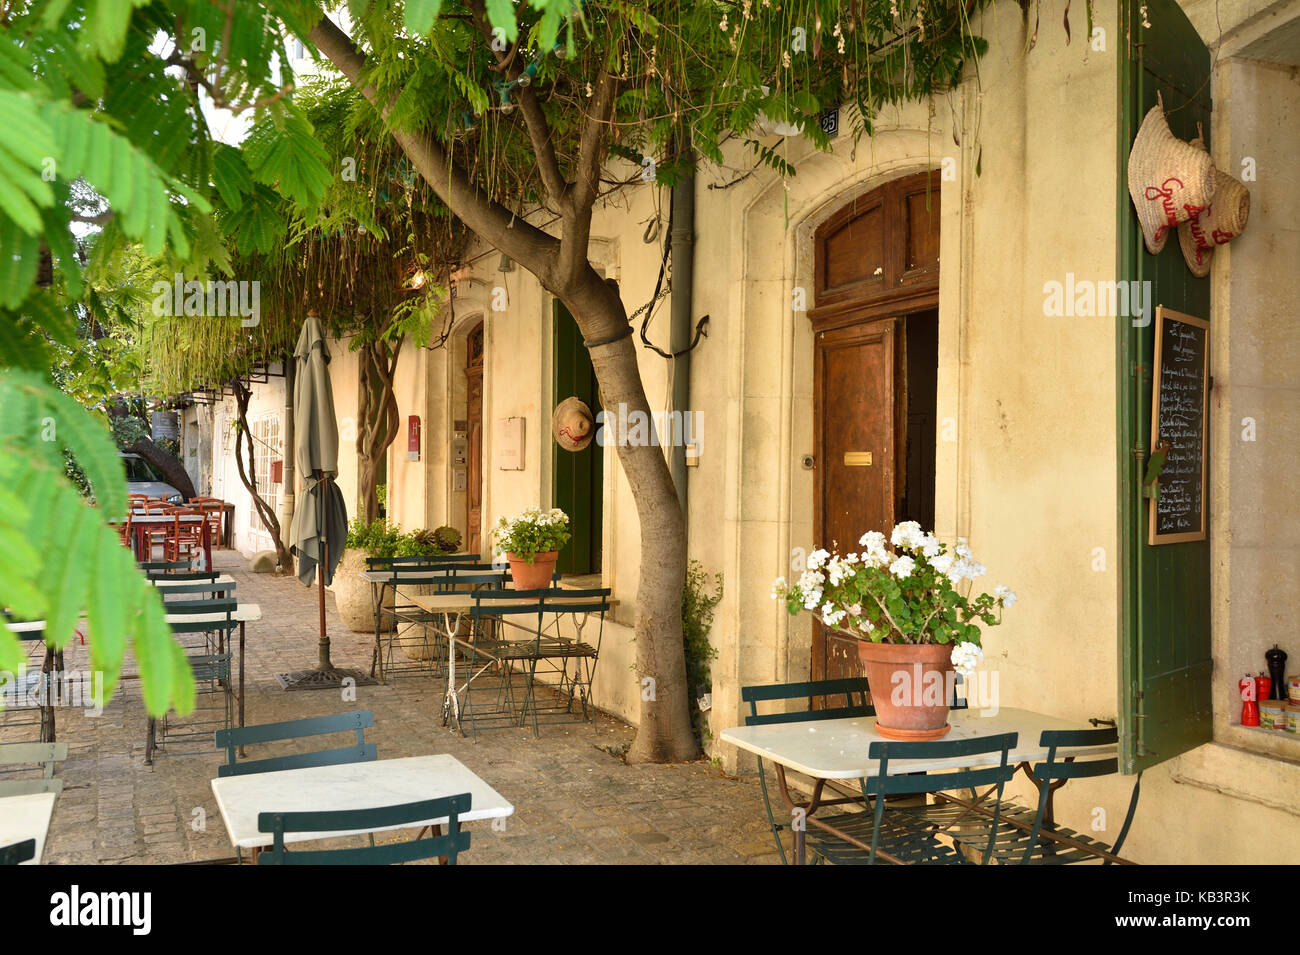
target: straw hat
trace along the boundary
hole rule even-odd
[[[1210,271],[1212,253],[1216,246],[1225,244],[1240,235],[1244,230],[1250,212],[1250,197],[1247,188],[1236,178],[1216,170],[1216,187],[1209,208],[1179,226],[1178,231],[1180,246],[1189,270],[1197,277],[1205,277]],[[1203,139],[1198,136],[1191,145],[1204,149]]]
[[[552,429],[555,440],[564,449],[573,452],[581,451],[591,443],[595,435],[594,418],[590,409],[583,401],[575,397],[568,397],[553,410]]]
[[[1208,153],[1174,136],[1168,126],[1161,101],[1148,112],[1134,141],[1128,164],[1128,183],[1130,195],[1136,209],[1148,251],[1156,255],[1163,249],[1170,229],[1179,225],[1209,205],[1215,189],[1215,169]]]

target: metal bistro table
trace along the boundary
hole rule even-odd
[[[257,851],[273,844],[272,833],[258,831],[257,818],[261,812],[312,812],[367,809],[441,798],[467,792],[471,795],[471,808],[459,816],[461,822],[509,817],[515,808],[490,786],[451,755],[441,754],[314,767],[213,778],[212,788],[233,846]],[[328,832],[285,833],[285,843],[365,834],[366,830]],[[375,832],[446,824],[446,817],[369,830]]]
[[[453,593],[426,595],[416,595],[411,598],[417,606],[429,613],[441,615],[448,646],[448,683],[444,697],[442,723],[465,735],[460,723],[460,694],[468,691],[472,681],[497,661],[491,659],[476,671],[471,673],[459,688],[456,681],[456,649],[458,645],[475,652],[473,643],[460,639],[457,635],[462,617],[471,615],[474,605],[482,599],[470,590]],[[590,602],[594,608],[612,608],[619,602],[611,598],[583,598],[565,602]],[[572,617],[579,641],[588,619],[588,614],[569,612]],[[508,595],[496,598],[497,602],[512,600]],[[474,663],[468,664],[472,672]]]
[[[867,758],[870,744],[887,740],[876,731],[874,716],[828,720],[765,724],[731,728],[720,733],[721,740],[779,765],[779,790],[790,811],[803,810],[804,821],[831,831],[816,819],[817,796],[808,802],[797,802],[787,787],[784,770],[793,770],[819,781],[868,779],[879,774],[877,761]],[[1090,728],[1079,723],[1027,710],[1003,707],[991,716],[982,716],[979,709],[950,710],[949,719],[952,729],[943,740],[966,740],[1013,732],[1018,733],[1018,742],[1007,758],[1030,777],[1030,764],[1047,759],[1047,750],[1038,743],[1044,730],[1077,730]],[[927,760],[910,758],[900,765],[899,771],[911,773],[963,768],[979,765],[984,756]],[[800,827],[794,830],[796,864],[804,864],[804,832]],[[1116,753],[1113,746],[1079,749],[1076,756],[1107,756]]]

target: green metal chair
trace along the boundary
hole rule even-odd
[[[16,673],[0,673],[0,696],[12,697],[0,708],[0,725],[7,729],[19,727],[36,727],[35,736],[41,742],[53,742],[57,739],[54,699],[64,688],[63,652],[44,643],[45,622],[15,621],[7,614],[0,613],[0,626],[7,622],[21,628],[12,632],[19,641],[33,646],[27,655],[27,664],[35,661],[34,653],[40,651],[43,660],[33,667],[23,667]]]
[[[259,812],[258,831],[274,834],[272,848],[261,852],[256,860],[259,865],[389,865],[439,857],[451,865],[457,864],[458,854],[469,849],[470,833],[460,828],[459,816],[471,808],[471,793],[463,793],[442,798],[373,809],[312,812]],[[284,843],[286,834],[350,831],[357,830],[370,832],[423,823],[427,820],[446,818],[447,831],[428,838],[354,848],[289,851]]]
[[[749,704],[750,712],[745,718],[745,726],[833,719],[874,716],[874,708],[869,703],[869,687],[865,677],[741,687],[741,701]],[[762,758],[758,759],[759,779],[771,831],[784,865],[789,863],[780,833],[789,826],[776,823]],[[782,702],[791,700],[807,701],[807,708],[794,711],[759,714],[758,704],[762,702]],[[831,805],[860,801],[855,798],[820,799],[826,780],[817,780],[810,804]],[[783,797],[792,802],[782,765],[775,764],[777,779]],[[842,696],[845,704],[831,707],[832,698]],[[822,700],[823,708],[813,709],[813,700]]]
[[[69,747],[68,742],[44,742],[40,743],[0,743],[0,797],[46,793],[62,793],[64,781],[54,775],[55,764],[67,759]],[[31,777],[23,774],[39,771],[40,777]]]
[[[377,746],[364,741],[364,729],[375,725],[372,711],[357,711],[348,713],[230,729],[217,732],[214,737],[217,748],[226,750],[227,762],[218,768],[218,777],[276,771],[289,769],[370,761],[377,759]],[[237,749],[246,745],[287,740],[347,731],[355,732],[355,744],[345,747],[241,762],[237,760]]]
[[[175,573],[187,572],[193,570],[193,562],[189,560],[181,560],[177,561],[144,561],[138,562],[138,566],[151,579],[157,576],[165,576]]]
[[[1009,760],[1009,750],[1016,745],[1018,734],[1009,733],[966,740],[943,740],[919,742],[877,742],[870,745],[867,757],[877,762],[876,775],[860,780],[863,794],[874,798],[873,812],[848,813],[827,817],[810,817],[805,841],[817,860],[838,864],[971,864],[958,846],[941,839],[942,834],[916,824],[916,815],[908,808],[889,809],[888,796],[931,794],[949,790],[991,786],[996,793],[980,864],[988,864],[1000,830],[1001,797],[1005,785],[1017,769]],[[972,759],[984,765],[941,772],[908,772],[909,760]]]
[[[35,838],[5,846],[0,846],[0,865],[17,865],[35,858],[36,842]]]
[[[1091,748],[1117,746],[1118,734],[1114,727],[1085,730],[1043,731],[1039,744],[1048,750],[1047,759],[1032,766],[1031,776],[1039,792],[1037,807],[1030,808],[1009,800],[1003,803],[1002,814],[1008,824],[1000,829],[990,856],[1000,864],[1065,865],[1083,862],[1126,863],[1119,855],[1130,829],[1140,794],[1141,772],[1135,778],[1123,823],[1112,845],[1056,824],[1052,812],[1052,793],[1070,780],[1119,774],[1118,755],[1095,758],[1085,751]],[[936,822],[963,820],[961,824],[949,826],[949,835],[967,845],[980,845],[987,830],[988,810],[977,801],[966,800],[944,793],[940,804],[932,809],[932,819]]]

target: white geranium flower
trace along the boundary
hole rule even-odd
[[[916,521],[908,521],[897,524],[893,530],[890,540],[894,546],[911,550],[916,549],[925,535]]]
[[[947,576],[956,560],[951,554],[941,554],[929,560],[930,565],[940,574]]]
[[[941,543],[933,534],[926,534],[921,541],[921,549],[922,553],[928,560],[937,557],[940,553],[941,547]]]
[[[894,576],[900,579],[910,576],[915,568],[915,563],[914,559],[905,555],[897,558],[889,567],[889,572]]]
[[[870,551],[879,550],[883,550],[885,545],[885,538],[884,534],[878,531],[867,531],[859,540],[859,545]]]
[[[951,659],[954,669],[961,673],[967,679],[972,676],[976,668],[983,660],[982,649],[975,643],[968,641],[964,641],[955,645],[951,653]]]
[[[808,556],[807,563],[807,567],[814,570],[820,568],[830,556],[829,552],[822,548],[817,548]]]
[[[788,590],[788,586],[785,578],[782,576],[776,579],[772,585],[771,598],[775,600],[782,599]]]
[[[958,557],[967,558],[972,557],[972,552],[969,546],[966,538],[958,538],[957,544],[954,550]]]
[[[846,611],[842,609],[836,609],[834,604],[828,601],[822,607],[822,619],[824,624],[829,627],[836,627],[843,619],[846,615]]]
[[[1014,591],[1002,585],[1000,585],[994,588],[994,595],[998,600],[1001,606],[1006,607],[1010,607],[1014,605],[1018,598]]]

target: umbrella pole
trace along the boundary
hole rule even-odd
[[[325,571],[329,561],[329,543],[326,528],[328,521],[322,522],[322,560],[318,568],[319,632],[319,668],[323,671],[329,671],[333,669],[330,657],[330,642],[326,627],[325,598]],[[323,499],[328,503],[329,487],[329,478],[318,470],[317,475],[323,486]]]

